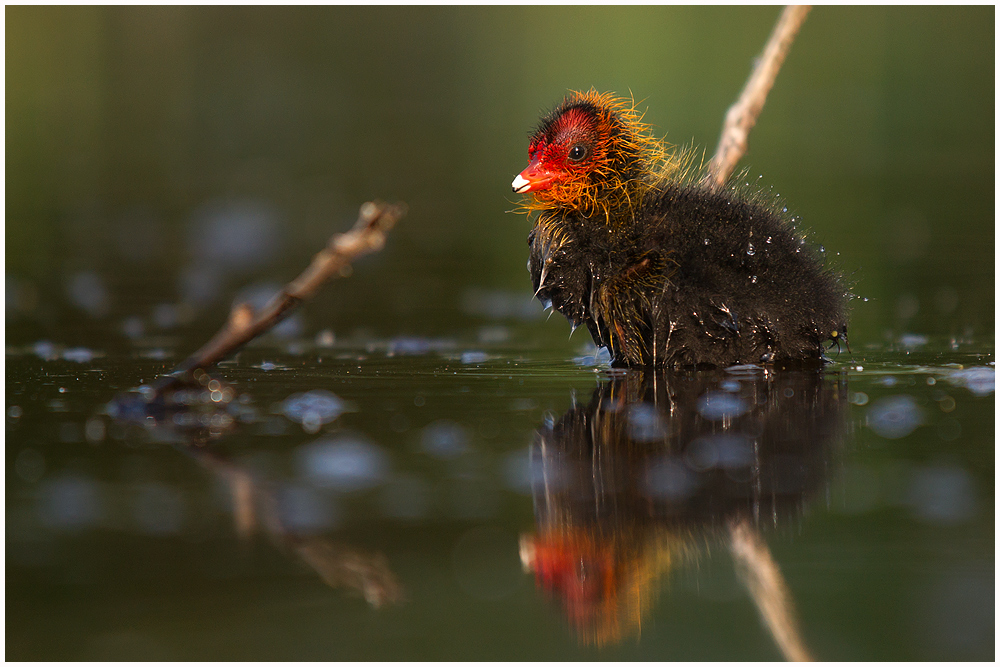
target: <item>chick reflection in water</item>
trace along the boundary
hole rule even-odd
[[[614,378],[596,389],[589,405],[571,408],[561,419],[540,429],[530,452],[537,534],[521,536],[521,559],[526,569],[535,572],[537,586],[559,599],[582,641],[602,645],[639,633],[642,617],[653,605],[662,576],[676,566],[696,559],[700,546],[722,541],[729,544],[743,580],[781,651],[789,659],[808,659],[783,579],[759,532],[798,512],[823,483],[830,452],[842,434],[846,403],[846,379],[817,372],[767,373],[753,366],[722,371],[662,374],[631,372]]]

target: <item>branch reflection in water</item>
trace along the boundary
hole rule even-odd
[[[172,384],[156,392],[146,386],[144,391],[120,394],[108,406],[108,414],[121,424],[138,424],[148,431],[155,441],[171,443],[217,477],[230,490],[235,532],[244,540],[262,532],[276,547],[295,554],[316,572],[325,583],[334,588],[344,588],[361,594],[372,608],[403,601],[403,591],[384,554],[367,552],[313,533],[299,531],[286,520],[280,506],[281,483],[248,470],[214,447],[213,443],[224,436],[232,436],[238,424],[251,409],[246,406],[232,387],[198,369],[189,383],[175,377]]]
[[[700,545],[723,543],[730,548],[742,580],[761,613],[763,621],[787,659],[809,659],[784,580],[760,533],[799,513],[825,482],[831,454],[844,432],[847,402],[847,376],[800,371],[769,372],[757,367],[736,367],[725,370],[678,373],[629,372],[616,374],[595,390],[589,405],[574,407],[558,420],[539,429],[530,451],[537,533],[521,537],[521,558],[526,570],[533,571],[539,588],[558,598],[582,642],[605,645],[639,633],[642,617],[652,608],[661,578],[676,566],[697,559]]]

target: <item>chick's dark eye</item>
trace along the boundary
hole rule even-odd
[[[583,159],[587,156],[588,152],[587,147],[583,145],[577,145],[573,146],[569,151],[568,158],[573,161],[579,161]]]

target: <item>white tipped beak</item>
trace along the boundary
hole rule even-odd
[[[531,183],[519,174],[514,178],[512,184],[512,188],[515,193],[521,193],[528,192],[530,189]]]

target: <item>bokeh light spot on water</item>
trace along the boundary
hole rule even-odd
[[[93,360],[95,353],[91,350],[81,347],[70,348],[63,351],[62,356],[65,360],[81,363],[88,363]]]
[[[469,439],[465,428],[459,424],[450,420],[438,420],[426,426],[421,435],[421,451],[440,459],[447,459],[454,458],[468,451],[469,445]]]
[[[647,496],[658,499],[673,500],[682,500],[690,496],[699,484],[696,477],[687,466],[671,457],[663,457],[647,469],[642,488]]]
[[[461,354],[461,363],[466,364],[475,364],[482,363],[488,360],[490,356],[486,353],[481,351],[466,351]]]
[[[67,285],[67,293],[72,304],[92,317],[99,318],[107,314],[110,307],[110,299],[108,291],[99,275],[91,271],[84,271],[71,276]]]
[[[917,334],[904,334],[899,339],[899,344],[906,349],[917,349],[927,344],[928,340],[928,336]]]
[[[699,437],[690,444],[685,456],[685,460],[692,469],[700,472],[714,468],[735,469],[749,466],[754,462],[753,440],[747,436],[736,433],[721,433]]]
[[[133,508],[133,517],[140,532],[153,535],[166,535],[179,533],[183,527],[185,511],[185,504],[183,495],[177,489],[158,482],[142,483],[137,487]]]
[[[73,473],[67,473],[43,482],[38,505],[39,513],[42,523],[52,528],[66,530],[77,530],[89,527],[98,523],[103,519],[103,509],[98,486],[92,479]]]
[[[303,425],[304,430],[310,433],[316,433],[322,425],[336,420],[347,408],[345,402],[328,390],[318,389],[294,394],[280,404],[280,410],[288,419]]]
[[[101,418],[96,416],[88,419],[85,424],[84,431],[84,436],[87,442],[91,444],[97,444],[103,441],[106,434],[106,430],[104,422]]]
[[[862,392],[851,392],[849,395],[849,400],[852,404],[860,406],[866,405],[869,401],[869,397],[866,393]]]
[[[918,517],[931,523],[952,524],[961,523],[972,518],[976,511],[975,490],[973,480],[967,471],[957,466],[942,465],[918,468],[915,472],[909,488],[908,501]]]
[[[321,439],[299,448],[296,454],[297,467],[301,476],[317,486],[344,492],[363,490],[382,484],[386,479],[389,469],[389,461],[387,456],[380,448],[357,437],[346,436],[334,439]]]
[[[565,480],[565,474],[554,458],[544,459],[539,455],[532,456],[532,450],[525,449],[508,453],[504,458],[502,475],[505,485],[513,491],[526,495],[531,495],[533,488],[545,486],[550,492],[562,487]]]
[[[176,305],[169,303],[161,303],[155,305],[153,309],[152,318],[155,325],[161,329],[171,329],[177,326],[180,322],[180,314]]]
[[[287,485],[281,488],[276,495],[279,516],[283,527],[289,530],[301,533],[319,533],[335,527],[340,521],[341,513],[333,499],[305,486]]]
[[[923,412],[912,396],[901,394],[881,398],[874,402],[868,410],[867,415],[867,426],[883,437],[890,439],[898,439],[910,434],[914,430],[923,423]]]
[[[480,328],[477,335],[479,342],[485,344],[494,344],[506,342],[510,337],[510,332],[507,327],[500,325],[491,325]]]
[[[667,431],[658,411],[654,405],[647,403],[640,403],[629,406],[628,411],[629,435],[635,440],[646,442],[660,440],[666,437]]]
[[[469,288],[463,293],[461,302],[462,308],[467,314],[481,316],[493,319],[508,319],[531,320],[539,319],[544,316],[544,310],[540,302],[536,300],[530,292],[515,292],[499,290],[487,290],[479,288]]]
[[[189,238],[192,252],[205,263],[230,269],[247,269],[256,267],[270,260],[280,251],[279,216],[273,207],[261,201],[238,200],[217,200],[206,203],[193,213]]]
[[[946,378],[952,385],[965,387],[977,396],[986,396],[995,392],[995,368],[984,366],[982,367],[973,367],[954,371],[948,374]]]
[[[734,418],[745,413],[749,408],[748,403],[739,397],[727,392],[715,391],[707,393],[698,399],[697,410],[702,417],[711,421],[717,421]]]
[[[734,379],[728,379],[721,382],[719,386],[724,391],[731,393],[735,393],[739,391],[740,385],[738,381]]]
[[[54,344],[46,340],[36,342],[32,347],[32,350],[34,354],[44,360],[50,361],[56,359],[59,355],[58,350]]]
[[[136,316],[129,316],[122,321],[121,328],[123,334],[132,341],[140,338],[145,334],[145,327],[142,319]]]
[[[220,294],[222,287],[222,277],[219,270],[215,267],[198,265],[184,268],[178,275],[178,286],[184,302],[196,306],[204,306],[215,300]]]
[[[334,332],[330,329],[324,329],[317,333],[315,340],[315,346],[322,348],[330,348],[335,345],[336,339]]]
[[[450,339],[439,339],[409,336],[400,336],[389,340],[387,347],[387,356],[418,356],[436,352],[442,352],[450,350],[456,347],[455,341]]]

